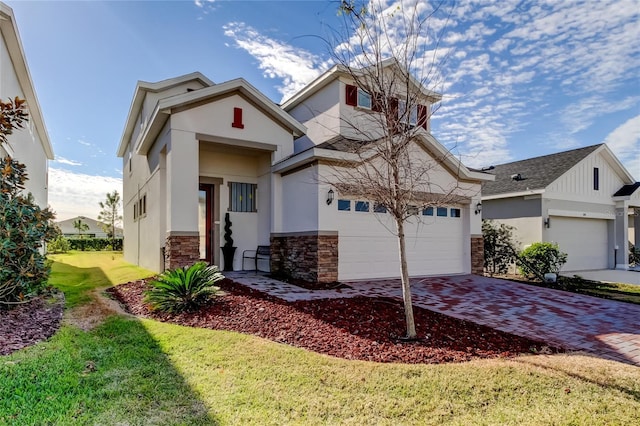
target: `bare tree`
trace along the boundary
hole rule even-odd
[[[121,198],[117,190],[112,193],[107,193],[105,202],[99,202],[100,208],[102,209],[97,219],[104,223],[103,228],[108,235],[112,242],[111,243],[112,249],[115,250],[115,239],[116,225],[122,220],[122,216],[119,214],[120,208]]]
[[[387,210],[394,219],[396,229],[390,229],[397,237],[406,325],[406,338],[412,339],[417,337],[413,313],[405,237],[405,224],[411,220],[419,221],[419,212],[426,208],[467,202],[479,191],[471,185],[461,185],[457,179],[440,179],[443,169],[456,174],[462,165],[450,152],[442,147],[429,133],[429,120],[442,96],[432,90],[442,81],[439,69],[447,54],[438,54],[438,43],[442,33],[443,23],[440,17],[435,26],[436,14],[443,14],[442,5],[419,2],[389,4],[372,0],[365,4],[349,0],[342,0],[340,7],[348,36],[342,38],[333,50],[338,67],[353,85],[347,85],[346,93],[347,103],[362,108],[353,108],[353,114],[343,115],[343,139],[339,141],[343,155],[331,165],[331,171],[322,181],[334,186],[343,194],[370,200]]]

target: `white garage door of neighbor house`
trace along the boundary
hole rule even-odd
[[[395,234],[395,226],[390,215],[355,211],[339,211],[340,222],[339,229],[339,280],[400,277],[400,270],[398,240]],[[409,274],[413,276],[465,273],[463,222],[462,217],[451,217],[451,209],[447,208],[447,217],[438,217],[436,213],[432,216],[419,216],[420,221],[406,224],[405,235]]]
[[[550,241],[558,243],[560,250],[568,254],[567,262],[562,269],[564,271],[573,271],[603,269],[608,268],[608,238],[607,221],[600,219],[588,219],[551,216]]]

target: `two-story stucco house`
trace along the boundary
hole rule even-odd
[[[46,208],[48,203],[48,160],[53,160],[54,155],[24,53],[12,9],[0,1],[0,98],[4,101],[17,97],[26,100],[29,116],[29,120],[24,129],[15,130],[6,143],[0,147],[0,156],[9,155],[26,165],[29,179],[26,183],[25,191],[32,194],[36,203],[42,208]]]
[[[568,260],[563,268],[564,272],[615,268],[628,269],[629,242],[637,244],[640,240],[640,186],[605,144],[600,144],[582,148],[495,166],[495,181],[486,182],[482,189],[482,215],[484,219],[492,219],[515,227],[515,237],[522,247],[538,242],[556,242],[560,249],[568,254]]]
[[[271,271],[307,281],[330,282],[339,280],[392,277],[399,275],[397,238],[388,230],[392,218],[370,200],[360,199],[332,184],[328,177],[337,161],[344,166],[355,161],[348,149],[348,142],[359,136],[342,123],[355,119],[362,126],[373,125],[370,106],[360,104],[365,98],[344,69],[336,65],[279,107],[242,79],[216,84],[197,73],[155,83],[138,82],[118,151],[124,162],[124,213],[125,259],[156,271],[183,265],[202,259],[220,265],[225,212],[230,214],[232,237],[239,254],[263,244],[271,247]],[[432,175],[440,188],[453,187],[460,192],[452,204],[416,212],[416,220],[407,224],[407,248],[410,274],[414,276],[482,272],[481,219],[474,206],[480,201],[481,182],[494,177],[468,169],[447,152],[429,132],[428,115],[430,103],[439,99],[439,95],[420,88],[424,92],[417,112],[421,127],[416,134],[412,154],[434,163]],[[233,269],[240,270],[245,266],[241,255],[236,255]]]

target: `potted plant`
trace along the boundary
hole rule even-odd
[[[228,212],[225,215],[224,237],[225,243],[222,249],[224,260],[224,271],[233,271],[233,264],[234,256],[236,249],[233,245],[233,240],[231,237],[232,233],[231,228],[232,223],[230,220],[230,216]]]

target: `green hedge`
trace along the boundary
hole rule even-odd
[[[123,238],[115,239],[115,247],[111,247],[112,240],[107,238],[88,238],[86,239],[69,239],[70,247],[71,250],[89,251],[101,251],[106,250],[123,251]]]

